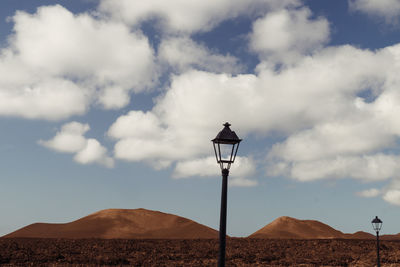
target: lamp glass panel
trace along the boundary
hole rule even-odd
[[[373,227],[375,231],[379,231],[381,229],[382,223],[376,222],[374,224],[373,222]]]
[[[225,162],[231,162],[232,160],[232,152],[235,145],[231,144],[219,144],[219,147],[220,151],[216,153],[220,153],[220,161]]]

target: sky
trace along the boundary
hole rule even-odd
[[[2,0],[0,4],[0,201],[0,236],[35,222],[63,223],[72,221],[97,211],[110,208],[143,208],[177,214],[218,230],[221,187],[221,172],[215,160],[211,141],[227,121],[242,140],[229,176],[227,233],[232,236],[248,236],[280,216],[319,220],[343,232],[372,231],[371,220],[378,215],[383,221],[382,235],[400,233],[400,75],[400,0],[204,0],[136,1],[126,0],[22,1]]]

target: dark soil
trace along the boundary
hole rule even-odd
[[[218,240],[110,240],[88,239],[0,239],[0,265],[5,266],[216,266],[218,254]],[[227,240],[226,266],[362,266],[374,266],[376,262],[376,244],[374,240],[272,240],[231,238]],[[381,258],[382,266],[400,266],[400,241],[381,241]]]

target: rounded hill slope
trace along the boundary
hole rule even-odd
[[[188,219],[174,215],[145,209],[107,209],[92,214],[72,222],[68,223],[55,224],[49,223],[34,223],[9,234],[3,237],[8,238],[24,237],[22,238],[90,238],[113,239],[177,239],[218,238],[218,231]]]
[[[285,216],[284,217],[280,217],[264,227],[249,236],[251,238],[257,238],[280,239],[326,239],[343,238],[344,234],[341,232],[329,226],[318,221],[312,220],[301,220]]]

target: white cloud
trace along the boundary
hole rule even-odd
[[[282,8],[288,6],[298,6],[301,2],[297,0],[254,0],[250,1],[234,0],[205,0],[201,1],[193,0],[172,0],[166,1],[150,0],[144,1],[116,0],[101,0],[99,9],[103,12],[110,14],[114,19],[123,21],[131,25],[137,25],[144,21],[156,18],[160,20],[160,23],[165,31],[169,31],[185,33],[192,33],[198,31],[208,31],[224,20],[236,17],[243,14],[259,14],[268,10]]]
[[[384,193],[383,198],[383,199],[389,203],[393,204],[394,205],[400,206],[400,190],[398,189],[391,189]]]
[[[176,37],[174,38],[168,38],[163,40],[159,47],[158,51],[160,60],[168,64],[178,71],[182,71],[193,68],[214,72],[238,73],[242,68],[238,62],[238,59],[232,56],[224,56],[214,53],[204,46],[196,43],[188,37]]]
[[[399,176],[396,176],[388,185],[380,190],[381,192],[382,198],[387,202],[394,205],[400,206],[400,183]]]
[[[74,115],[80,115],[86,112],[89,102],[87,95],[85,94],[86,90],[81,88],[71,81],[55,78],[49,78],[45,80],[24,84],[16,81],[17,84],[4,85],[0,79],[0,116],[16,116],[31,119],[39,119],[43,118],[51,120],[56,120]],[[8,67],[1,64],[0,59],[0,70]],[[8,72],[2,72],[7,75]]]
[[[375,64],[380,67],[384,67],[385,73],[378,69],[366,71],[378,82],[373,84],[363,73],[357,73],[360,68],[349,61],[346,70],[352,72],[354,80],[347,80],[348,76],[344,74],[339,82],[339,76],[335,86],[338,90],[327,101],[320,99],[315,101],[324,103],[325,107],[318,107],[324,117],[314,120],[310,127],[292,133],[282,142],[275,144],[269,153],[270,169],[270,175],[284,175],[303,181],[328,178],[340,178],[349,177],[368,181],[373,180],[382,180],[394,178],[398,171],[399,157],[386,151],[397,147],[396,142],[400,134],[400,129],[395,119],[400,115],[400,96],[396,88],[400,85],[396,72],[400,68],[398,54],[399,46],[392,46],[377,52],[373,55],[365,51],[357,56],[365,62],[359,66],[367,67]],[[370,101],[358,96],[364,89],[368,89],[372,100]],[[340,82],[348,83],[348,87],[340,89]],[[331,107],[327,106],[336,99],[342,99]],[[334,77],[336,71],[331,68],[331,73]],[[332,107],[338,111],[332,113]],[[321,86],[326,90],[327,86]]]
[[[114,150],[115,155],[117,158],[131,161],[136,161],[149,160],[159,162],[163,162],[162,166],[168,166],[171,161],[187,155],[186,147],[179,148],[179,141],[177,137],[169,133],[169,131],[163,127],[162,127],[160,119],[151,111],[145,113],[141,111],[131,111],[126,115],[119,117],[110,128],[108,132],[109,136],[117,140]]]
[[[237,109],[242,100],[250,100],[250,96],[244,97],[251,88],[251,82],[255,77],[251,75],[232,77],[226,74],[217,74],[195,71],[191,71],[173,78],[171,87],[152,110],[146,113],[139,111],[132,111],[128,114],[119,118],[110,128],[109,135],[119,140],[115,146],[115,156],[122,159],[136,161],[153,159],[158,160],[179,160],[198,157],[209,154],[211,146],[210,140],[216,135],[222,126],[221,124],[227,120],[232,122],[235,128],[239,126],[233,122],[241,120],[233,118],[239,113]],[[230,110],[235,110],[230,117],[226,116]],[[251,107],[251,101],[247,106]]]
[[[284,139],[274,145],[264,163],[271,168],[271,174],[282,175],[303,181],[347,177],[368,181],[391,179],[398,173],[399,157],[390,151],[397,149],[397,141],[400,134],[400,94],[397,89],[400,84],[400,44],[372,52],[350,46],[324,47],[329,39],[329,22],[324,18],[314,18],[308,8],[300,7],[300,1],[255,0],[250,2],[235,0],[192,1],[188,0],[154,1],[101,0],[99,9],[111,15],[111,19],[100,14],[96,17],[90,14],[73,14],[61,6],[40,7],[35,14],[19,12],[13,17],[14,33],[10,38],[9,46],[0,51],[0,115],[57,120],[85,113],[91,105],[99,103],[106,109],[117,109],[128,105],[131,92],[137,93],[149,89],[160,75],[154,54],[148,40],[138,29],[140,23],[154,19],[163,25],[157,59],[176,70],[176,74],[169,77],[171,82],[157,98],[154,107],[147,112],[134,110],[118,118],[107,132],[116,142],[114,152],[116,158],[131,161],[145,161],[157,168],[175,166],[174,177],[207,176],[219,168],[208,156],[212,154],[210,141],[222,127],[222,123],[229,121],[241,138],[256,135],[263,138],[274,132]],[[202,44],[195,43],[189,36],[194,33],[209,30],[221,22],[242,15],[257,15],[248,44],[261,60],[254,74],[237,74],[241,69],[237,59],[228,55],[219,55]],[[64,125],[54,138],[39,143],[56,151],[75,154],[73,159],[81,164],[96,163],[112,167],[113,159],[107,156],[107,149],[96,140],[84,136],[89,129],[88,125],[74,123]],[[247,157],[239,157],[232,169],[231,185],[252,186],[258,182],[249,179],[256,169],[254,161]],[[360,10],[359,1],[352,1],[355,9]],[[258,153],[265,153],[265,147],[260,147]]]
[[[379,150],[394,143],[396,137],[376,126],[385,124],[377,118],[370,118],[375,114],[366,112],[364,118],[360,116],[353,119],[338,121],[316,125],[314,128],[306,130],[293,134],[282,143],[275,144],[270,152],[270,157],[278,157],[287,161],[307,161],[323,159],[340,155],[356,155],[371,152],[375,150]]]
[[[208,158],[203,158],[185,161],[178,162],[175,168],[173,175],[174,178],[184,178],[192,176],[206,177],[211,176],[220,176],[221,171],[219,166],[216,162],[215,157],[206,157]]]
[[[228,185],[230,186],[237,187],[253,187],[258,185],[258,182],[255,180],[246,179],[242,178],[233,178],[228,181]]]
[[[396,142],[400,133],[397,119],[400,115],[400,94],[397,89],[400,84],[400,79],[397,74],[400,68],[400,46],[396,45],[376,51],[363,50],[350,46],[343,46],[322,48],[311,55],[304,56],[295,64],[276,71],[265,61],[258,66],[256,74],[228,75],[191,70],[172,77],[170,86],[163,95],[158,98],[153,109],[147,112],[133,111],[119,118],[109,129],[109,135],[117,140],[114,150],[116,158],[132,161],[165,162],[164,167],[176,163],[174,173],[175,178],[211,175],[218,167],[214,165],[214,159],[204,158],[212,154],[210,141],[222,127],[221,123],[227,121],[232,122],[232,128],[244,139],[255,133],[261,138],[277,132],[287,136],[284,140],[274,145],[264,163],[272,176],[277,175],[289,177],[301,181],[335,178],[351,178],[363,181],[380,181],[393,179],[399,173],[400,157],[390,149],[397,149]],[[253,185],[258,181],[232,177],[231,185]],[[264,148],[260,147],[258,152],[264,152]]]
[[[319,159],[309,161],[279,162],[276,170],[274,164],[271,164],[270,168],[271,175],[286,175],[294,179],[301,181],[310,181],[329,178],[352,178],[367,181],[373,181],[386,180],[395,177],[400,170],[400,156],[388,155],[380,153],[379,154],[363,156],[343,156],[337,155],[333,158]]]
[[[253,31],[250,37],[250,45],[251,49],[259,54],[262,58],[274,61],[288,63],[293,63],[299,60],[303,55],[313,52],[329,40],[329,23],[325,18],[311,19],[312,12],[307,8],[304,7],[300,9],[290,10],[284,9],[266,14],[263,18],[258,19],[253,25]]]
[[[71,123],[64,124],[59,132],[57,132],[56,136],[50,140],[46,141],[40,141],[38,142],[46,147],[59,152],[70,153],[75,153],[85,148],[86,144],[86,140],[84,137],[84,135],[90,128],[88,124],[83,124],[76,122],[69,122]]]
[[[103,89],[98,98],[99,102],[107,109],[118,109],[123,107],[129,104],[130,98],[128,90],[126,90],[120,87],[109,87],[107,88]]]
[[[86,146],[80,151],[75,155],[74,160],[82,164],[88,164],[96,162],[106,166],[109,167],[113,167],[114,163],[113,159],[107,156],[107,149],[100,144],[96,139],[87,139]]]
[[[175,161],[177,162],[173,174],[173,178],[220,176],[220,171],[219,166],[214,157],[198,158],[198,155],[213,154],[211,140],[217,132],[222,129],[215,130],[211,126],[211,131],[201,132],[201,128],[190,128],[184,129],[180,128],[174,129],[165,127],[156,114],[152,112],[132,111],[126,115],[119,117],[115,123],[111,126],[108,132],[109,136],[117,140],[114,150],[115,157],[121,159],[129,161],[143,161],[148,163],[157,169],[168,167]],[[254,174],[256,167],[254,160],[250,158],[238,156],[231,168],[232,186],[255,186],[257,182],[248,178]]]
[[[14,23],[14,33],[9,38],[9,45],[0,51],[0,88],[1,102],[0,115],[17,116],[34,119],[39,118],[56,120],[82,114],[88,110],[89,104],[99,102],[106,108],[120,108],[129,102],[129,91],[139,92],[145,90],[152,85],[157,76],[153,52],[146,37],[139,32],[133,32],[124,24],[102,20],[85,13],[76,15],[59,5],[39,7],[35,14],[29,14],[19,10],[12,19]]]
[[[81,164],[86,164],[97,163],[103,165],[107,167],[114,167],[114,160],[107,155],[107,149],[104,147],[95,139],[90,138],[90,139],[85,138],[84,135],[90,128],[88,124],[84,124],[77,122],[71,122],[63,125],[60,131],[51,139],[47,141],[40,140],[38,143],[48,148],[58,152],[65,153],[75,153],[74,160]]]
[[[215,157],[207,157],[205,158],[201,158],[190,160],[183,161],[179,161],[176,165],[173,175],[174,178],[184,178],[192,176],[206,177],[207,176],[220,176],[221,174],[220,166],[216,162]],[[255,174],[256,166],[254,160],[250,158],[244,157],[237,157],[235,161],[231,166],[230,172],[230,176],[235,177],[249,177]]]
[[[256,132],[265,135],[273,131],[284,132],[290,136],[318,125],[324,135],[327,129],[335,128],[341,120],[348,123],[342,126],[342,136],[361,132],[366,140],[374,133],[363,133],[368,127],[368,120],[373,112],[389,114],[392,109],[379,108],[380,97],[372,107],[357,95],[366,89],[376,90],[381,98],[391,90],[383,91],[382,84],[390,75],[393,64],[393,55],[386,50],[376,53],[347,46],[323,49],[312,57],[305,57],[294,67],[289,67],[278,72],[264,66],[259,66],[257,75],[250,74],[238,75],[217,74],[192,70],[172,77],[171,84],[166,93],[158,98],[154,108],[146,113],[135,111],[121,117],[110,127],[109,135],[117,139],[115,154],[117,158],[136,161],[161,160],[173,161],[209,155],[209,140],[215,136],[221,123],[229,121],[241,136]],[[362,140],[357,144],[367,150],[371,145]],[[389,126],[388,116],[379,116],[385,126]],[[351,121],[362,120],[359,126],[352,126]],[[314,145],[316,151],[323,152],[322,145]],[[335,137],[335,130],[331,130],[330,140]],[[384,142],[377,142],[376,149]],[[379,133],[373,136],[386,136]],[[296,139],[295,135],[287,140]],[[365,119],[366,126],[362,125]],[[332,145],[332,150],[337,148]]]
[[[74,15],[60,5],[39,8],[36,14],[32,15],[19,11],[14,17],[16,35],[12,38],[13,47],[20,55],[22,60],[29,66],[41,69],[48,74],[63,75],[77,79],[93,79],[95,84],[104,87],[108,84],[115,84],[125,87],[135,87],[138,91],[150,82],[153,65],[153,52],[149,45],[147,38],[137,32],[131,32],[129,28],[122,24],[98,20],[87,14]]]
[[[173,177],[178,179],[182,178],[197,177],[221,177],[221,171],[219,166],[216,162],[215,157],[207,157],[205,158],[200,158],[191,160],[181,161],[177,162],[174,170]],[[255,172],[256,168],[256,164],[252,158],[242,157],[237,157],[235,161],[231,166],[229,177],[229,185],[232,186],[244,187],[255,186],[258,184],[256,180],[249,179],[249,177],[253,176]]]
[[[379,190],[375,188],[373,188],[359,192],[356,193],[358,196],[368,198],[375,197],[381,194],[381,190]]]
[[[380,1],[374,0],[349,0],[349,4],[350,10],[359,11],[371,15],[383,18],[388,23],[398,23],[398,18],[400,14],[400,1],[396,0],[378,0]]]
[[[135,111],[131,111],[126,115],[120,116],[114,124],[110,128],[108,132],[109,136],[115,139],[132,138],[159,138],[162,130],[160,122],[158,117],[157,117],[151,112]]]
[[[400,159],[396,152],[400,129],[397,122],[400,115],[400,94],[397,89],[400,84],[400,46],[396,45],[375,51],[365,50],[348,45],[327,48],[330,31],[328,20],[322,17],[315,18],[309,9],[301,6],[299,1],[267,1],[257,0],[250,3],[243,1],[184,1],[172,0],[167,4],[161,1],[146,1],[140,4],[125,0],[118,1],[102,0],[99,8],[109,14],[116,21],[122,21],[138,28],[141,22],[152,20],[159,21],[163,31],[157,58],[177,70],[177,74],[171,76],[171,83],[158,98],[153,108],[146,112],[135,110],[117,119],[107,133],[117,141],[114,149],[115,157],[123,160],[151,162],[154,167],[176,166],[173,174],[175,178],[212,176],[219,172],[213,158],[207,157],[212,154],[210,141],[220,129],[220,124],[228,120],[241,138],[256,135],[262,138],[272,133],[280,135],[284,139],[273,145],[264,163],[269,169],[271,175],[281,175],[302,181],[335,178],[351,178],[363,181],[378,181],[394,179],[399,171]],[[216,54],[203,45],[197,44],[187,36],[200,31],[208,31],[222,21],[242,15],[253,15],[257,13],[258,17],[249,36],[249,46],[261,59],[255,74],[229,75],[222,72],[238,73],[236,58]],[[353,10],[377,14],[391,21],[397,13],[395,3],[393,10],[387,11],[390,1],[354,1],[349,2]],[[397,186],[391,186],[384,190],[373,189],[362,191],[358,195],[368,197],[381,195],[387,202],[400,203]],[[257,181],[248,179],[251,175],[244,174],[230,179],[231,185],[255,185]],[[254,173],[255,163],[233,165],[244,172]],[[258,152],[265,153],[265,147],[260,147]]]

